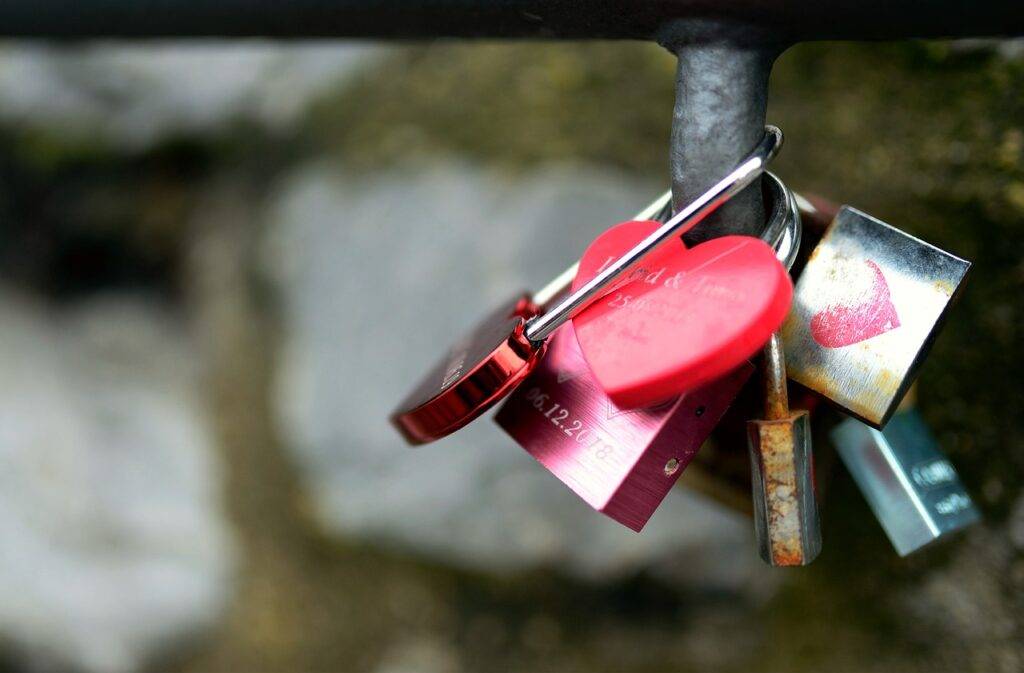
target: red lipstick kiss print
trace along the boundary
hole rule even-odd
[[[811,335],[818,344],[826,348],[840,348],[858,343],[900,327],[899,318],[891,301],[890,290],[881,269],[873,261],[865,260],[865,264],[872,270],[873,278],[870,290],[848,303],[830,305],[813,316],[810,323]]]

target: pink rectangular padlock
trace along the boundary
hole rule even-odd
[[[550,338],[546,357],[506,401],[494,419],[501,428],[592,507],[637,532],[641,530],[731,404],[754,369],[749,362],[706,386],[650,408],[623,410],[613,404],[594,379],[581,352],[571,324],[564,325]]]

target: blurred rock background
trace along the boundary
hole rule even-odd
[[[769,118],[788,134],[776,171],[793,187],[856,205],[975,262],[968,285],[922,375],[921,408],[985,513],[986,523],[948,543],[899,560],[841,465],[832,472],[823,513],[825,551],[807,570],[776,571],[759,564],[748,521],[680,487],[638,536],[589,510],[486,420],[438,444],[409,451],[385,423],[387,411],[451,333],[517,289],[539,286],[563,268],[602,227],[629,216],[665,188],[674,60],[656,46],[629,44],[438,44],[402,47],[240,44],[45,47],[9,43],[0,53],[0,348],[0,588],[0,668],[100,671],[355,670],[393,671],[516,670],[1019,670],[1024,664],[1024,392],[1020,359],[1024,260],[1014,241],[1024,219],[1024,64],[1020,42],[801,45],[784,54],[774,71]]]

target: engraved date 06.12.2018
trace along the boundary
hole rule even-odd
[[[566,436],[573,438],[576,442],[591,449],[596,458],[603,460],[613,457],[615,453],[615,446],[604,440],[590,428],[584,426],[583,422],[573,418],[570,410],[557,403],[549,402],[550,396],[538,387],[532,387],[524,394],[524,401],[528,402]]]

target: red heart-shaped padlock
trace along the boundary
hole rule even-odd
[[[649,256],[614,289],[572,319],[581,349],[596,379],[617,406],[629,408],[644,407],[695,388],[728,373],[757,352],[785,319],[792,297],[792,282],[770,246],[755,237],[725,236],[687,249],[681,240],[669,242]],[[636,221],[619,224],[598,237],[585,252],[572,288],[578,288],[659,226],[655,221]]]

